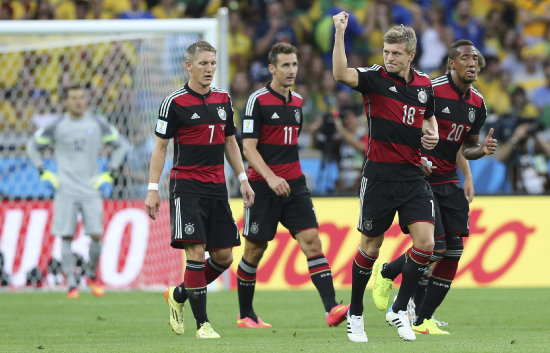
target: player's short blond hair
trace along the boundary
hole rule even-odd
[[[392,27],[384,34],[383,39],[383,43],[393,44],[397,44],[401,43],[405,44],[405,48],[408,53],[416,52],[417,40],[415,32],[411,27],[400,24]]]
[[[204,51],[216,53],[217,51],[211,44],[205,41],[197,41],[189,46],[186,50],[184,56],[184,60],[191,63],[195,61],[197,58],[199,53]]]

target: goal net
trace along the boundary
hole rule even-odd
[[[105,198],[103,247],[98,268],[99,276],[109,288],[143,288],[178,283],[182,280],[182,252],[170,248],[170,229],[167,185],[171,163],[170,150],[160,185],[162,203],[159,220],[152,222],[145,213],[143,201],[147,191],[149,164],[154,138],[154,128],[161,100],[171,92],[184,85],[188,78],[183,57],[187,46],[200,39],[208,41],[218,49],[218,68],[213,85],[227,89],[227,16],[223,8],[217,18],[170,20],[38,21],[0,21],[0,190],[2,197],[0,215],[0,286],[22,287],[30,284],[55,287],[64,283],[60,273],[61,249],[60,240],[51,235],[53,190],[39,180],[39,174],[26,155],[25,145],[36,130],[58,119],[63,112],[62,99],[63,89],[73,85],[89,86],[90,109],[118,128],[121,134],[127,138],[131,148],[109,196]],[[77,259],[79,275],[84,276],[90,241],[80,221],[71,247]],[[57,170],[52,153],[46,150],[44,154],[46,169]],[[105,168],[106,158],[99,160],[100,168]]]

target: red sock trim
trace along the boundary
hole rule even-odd
[[[355,259],[355,263],[359,266],[363,268],[370,269],[372,269],[375,262],[378,257],[371,257],[367,255],[362,251],[359,249],[356,254]]]
[[[435,266],[431,276],[433,276],[444,280],[451,281],[453,280],[456,274],[458,266],[458,261],[452,261],[448,259],[441,259]]]
[[[237,277],[242,280],[247,281],[256,281],[256,274],[249,274],[245,272],[239,267],[238,266],[237,273]]]
[[[413,246],[407,251],[411,259],[420,264],[428,264],[431,256],[433,253],[433,251],[423,251]]]
[[[187,269],[185,272],[184,277],[184,281],[186,289],[190,289],[203,288],[207,285],[205,277],[205,271],[203,270],[198,271],[196,270],[191,270]]]

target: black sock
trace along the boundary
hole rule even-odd
[[[173,295],[175,301],[179,303],[184,303],[187,299],[187,294],[185,288],[184,282],[183,281],[180,285],[175,288]]]
[[[361,316],[363,313],[363,303],[364,291],[372,273],[372,268],[377,258],[378,257],[371,257],[367,255],[359,248],[352,266],[352,287],[351,300],[349,312],[349,315]]]
[[[186,270],[184,276],[184,281],[186,284],[186,293],[197,324],[197,330],[201,324],[208,321],[206,310],[207,288],[204,272],[205,264],[203,262],[187,260]]]
[[[415,310],[418,311],[420,307],[425,296],[426,291],[428,283],[428,278],[421,278],[418,283],[415,289],[413,297],[416,308]]]
[[[396,259],[391,262],[384,264],[382,268],[381,273],[384,278],[387,278],[393,280],[400,274],[401,274],[404,263],[405,263],[406,257],[405,253],[404,253]]]
[[[257,317],[253,309],[252,303],[255,290],[257,265],[255,266],[249,263],[242,258],[239,264],[237,271],[238,294],[240,313],[241,318],[249,317],[257,322]]]
[[[435,310],[441,303],[447,294],[450,289],[451,282],[444,280],[432,277],[429,281],[424,299],[419,309],[417,306],[417,318],[416,325],[419,325],[423,323],[424,319],[431,319]]]
[[[393,305],[393,311],[397,313],[398,311],[405,310],[409,300],[412,296],[419,281],[428,265],[432,251],[423,251],[414,247],[412,247],[408,253],[407,260],[403,266],[402,275],[402,282],[396,299]]]
[[[337,305],[330,267],[324,255],[322,254],[307,259],[308,267],[311,279],[317,289],[323,303],[326,312],[328,313],[333,307]]]

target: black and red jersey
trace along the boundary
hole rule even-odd
[[[175,197],[182,194],[194,194],[214,198],[227,198],[224,169],[224,152],[226,137],[236,134],[236,128],[233,121],[233,111],[230,97],[227,91],[212,87],[209,93],[205,95],[194,92],[187,84],[182,88],[175,91],[164,99],[159,110],[159,116],[156,128],[156,135],[164,139],[174,138],[174,150],[173,165],[170,176],[171,181],[170,188],[171,195]]]
[[[438,77],[432,80],[435,99],[435,114],[438,122],[439,136],[439,141],[434,150],[422,150],[422,155],[426,157],[437,167],[428,178],[430,184],[453,182],[458,182],[456,156],[467,134],[478,135],[486,119],[487,113],[483,97],[479,92],[472,87],[465,94],[454,83],[450,73]]]
[[[274,91],[269,85],[258,90],[251,94],[246,105],[245,116],[243,120],[243,139],[249,138],[258,139],[257,149],[265,162],[276,175],[288,181],[303,177],[298,154],[298,137],[301,130],[303,119],[302,111],[303,99],[297,92],[289,91],[288,103],[285,97]],[[250,181],[265,181],[265,179],[250,166],[247,173]]]
[[[363,98],[368,121],[369,133],[363,172],[363,177],[381,180],[402,181],[424,178],[421,164],[421,143],[423,120],[432,116],[434,112],[434,101],[430,78],[426,74],[410,69],[414,79],[407,83],[404,78],[388,72],[382,67],[377,65],[365,68],[357,68],[359,81],[356,90],[363,94]]]

